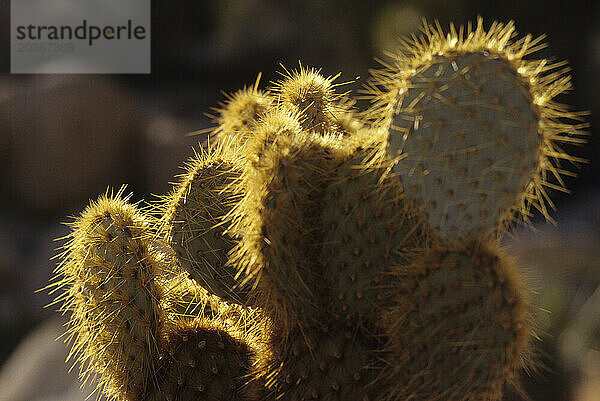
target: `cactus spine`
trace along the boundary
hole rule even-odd
[[[263,93],[256,84],[230,96],[218,111],[215,145],[192,160],[171,194],[162,199],[155,224],[120,196],[99,198],[78,220],[59,269],[57,286],[64,288],[65,309],[72,312],[71,330],[75,354],[92,361],[107,395],[120,400],[363,400],[500,400],[506,383],[518,388],[519,371],[529,363],[533,333],[526,291],[512,262],[499,249],[499,240],[516,218],[527,223],[533,207],[549,218],[547,188],[564,189],[559,160],[581,161],[559,149],[561,143],[581,143],[585,122],[552,99],[570,87],[562,64],[524,59],[543,45],[529,35],[515,42],[513,25],[495,23],[486,32],[480,19],[475,29],[442,31],[439,26],[423,25],[424,37],[404,41],[404,48],[383,70],[375,70],[366,90],[374,103],[368,110],[356,114],[346,93],[336,93],[335,78],[301,66]],[[98,353],[97,338],[107,352]]]

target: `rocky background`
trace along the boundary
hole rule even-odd
[[[243,0],[152,2],[152,75],[9,75],[9,57],[0,57],[0,304],[0,401],[84,401],[91,389],[79,387],[76,367],[68,374],[67,349],[59,338],[64,320],[49,304],[53,297],[46,291],[35,292],[47,284],[57,261],[52,260],[68,230],[65,224],[108,187],[117,188],[126,182],[134,200],[153,199],[152,195],[165,193],[180,164],[205,137],[185,135],[215,125],[204,114],[224,98],[220,91],[231,92],[254,81],[261,70],[264,84],[279,78],[278,71],[299,65],[322,67],[323,75],[342,73],[340,82],[350,81],[344,88],[356,94],[370,69],[378,65],[372,58],[396,47],[395,37],[417,31],[423,17],[447,27],[450,21],[463,25],[481,15],[487,28],[494,19],[504,22],[513,19],[520,34],[546,35],[549,47],[536,56],[570,60],[575,90],[558,100],[578,110],[589,110],[591,127],[599,126],[600,104],[600,2],[588,0],[429,1],[349,0],[315,1]],[[557,227],[536,218],[538,232],[522,231],[506,241],[535,292],[533,302],[538,307],[537,320],[543,341],[538,342],[539,368],[523,378],[532,400],[565,401],[591,401],[600,399],[600,188],[597,181],[600,171],[600,141],[591,128],[589,144],[570,152],[591,162],[577,166],[564,166],[580,176],[567,181],[571,195],[555,193]],[[0,54],[9,55],[9,0],[0,0]],[[517,395],[508,393],[505,400],[521,400]]]

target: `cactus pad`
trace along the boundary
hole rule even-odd
[[[393,266],[406,264],[428,244],[426,223],[419,214],[410,208],[403,195],[398,177],[387,173],[381,162],[382,155],[376,145],[357,150],[339,166],[326,191],[322,216],[322,224],[326,231],[323,246],[324,268],[322,274],[331,295],[326,305],[339,317],[369,325],[376,323],[379,318],[377,311],[389,306],[397,290],[394,283],[388,277]]]
[[[164,319],[159,306],[162,290],[153,280],[167,268],[167,260],[153,249],[149,220],[122,197],[120,192],[115,196],[103,196],[91,204],[74,223],[68,250],[58,271],[63,278],[59,285],[65,288],[66,303],[64,309],[73,313],[70,323],[70,337],[74,344],[72,352],[80,362],[90,361],[90,370],[81,373],[85,377],[99,375],[100,382],[106,393],[114,396],[119,395],[126,400],[135,399],[145,392],[157,367],[161,325]]]
[[[240,170],[237,164],[240,160],[232,159],[225,155],[226,148],[230,153],[233,146],[216,146],[213,152],[204,152],[199,156],[194,157],[189,163],[179,185],[163,201],[165,225],[171,229],[172,246],[183,268],[190,273],[190,276],[211,293],[231,302],[248,304],[247,289],[242,287],[241,280],[235,279],[238,273],[234,266],[228,263],[228,254],[235,244],[235,239],[226,234],[225,216],[230,212],[238,197],[230,188],[239,177]]]
[[[526,296],[514,268],[497,250],[482,245],[473,245],[458,249],[433,249],[409,266],[398,270],[401,280],[397,305],[391,309],[389,320],[389,348],[391,365],[388,378],[396,383],[390,393],[393,399],[402,400],[412,398],[418,400],[444,399],[455,400],[500,400],[504,383],[517,384],[518,372],[527,356],[531,333]]]
[[[165,354],[161,361],[161,367],[158,373],[158,386],[149,397],[148,401],[193,401],[199,399],[217,401],[223,400],[240,401],[258,401],[261,386],[254,382],[250,381],[254,354],[247,344],[243,340],[235,338],[225,331],[199,320],[192,323],[173,328],[166,338]]]
[[[549,219],[546,203],[552,205],[545,188],[564,189],[561,174],[569,174],[560,168],[559,160],[583,161],[562,151],[559,143],[582,143],[580,128],[585,124],[572,124],[581,117],[553,101],[554,97],[570,88],[570,77],[565,75],[564,63],[549,63],[545,60],[530,61],[523,58],[541,48],[540,38],[534,39],[529,35],[518,41],[511,40],[515,33],[512,23],[506,25],[495,23],[486,33],[480,18],[476,29],[456,32],[452,25],[448,36],[438,27],[424,25],[424,37],[404,42],[405,49],[394,57],[394,63],[385,70],[375,72],[371,92],[375,105],[371,113],[389,128],[388,152],[397,162],[394,170],[402,177],[405,191],[428,215],[431,226],[444,238],[465,240],[471,236],[500,235],[517,215],[527,222],[531,207],[538,209]]]

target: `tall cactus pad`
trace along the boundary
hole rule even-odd
[[[228,145],[226,140],[208,152],[204,152],[190,160],[181,180],[172,193],[163,200],[164,217],[166,226],[171,228],[172,246],[181,264],[182,268],[189,272],[190,276],[211,293],[231,302],[248,304],[247,290],[236,277],[238,273],[235,267],[228,262],[228,253],[235,244],[235,239],[226,234],[225,216],[229,213],[239,198],[231,188],[240,175],[239,159],[226,156],[226,152],[233,153],[234,145]]]
[[[161,324],[163,320],[159,306],[162,291],[154,280],[160,273],[166,260],[152,248],[152,237],[147,219],[123,198],[119,192],[115,197],[103,196],[91,204],[73,224],[73,228],[63,261],[59,266],[58,274],[63,280],[57,284],[64,288],[65,310],[73,312],[69,324],[73,347],[71,354],[76,356],[81,363],[90,362],[90,371],[82,372],[85,377],[99,375],[101,385],[107,394],[123,400],[136,400],[143,396],[157,368]]]
[[[526,360],[531,332],[525,291],[522,287],[513,266],[494,249],[478,245],[456,249],[433,249],[408,267],[397,269],[401,279],[398,302],[389,315],[389,376],[392,399],[399,400],[411,399],[420,400],[444,399],[453,400],[500,400],[505,382],[516,386],[520,369]]]
[[[402,175],[405,190],[422,204],[428,214],[432,226],[445,236],[486,235],[501,221],[506,220],[512,205],[526,189],[532,174],[537,172],[542,138],[538,134],[538,122],[527,88],[507,62],[478,53],[456,56],[449,55],[437,56],[415,74],[407,84],[409,89],[402,101],[402,108],[392,123],[406,135],[395,133],[390,136],[390,149],[400,149],[407,156],[394,167]]]
[[[245,269],[248,276],[257,278],[258,304],[285,331],[294,326],[303,325],[315,316],[318,297],[315,292],[321,284],[318,278],[320,270],[318,256],[323,232],[320,223],[321,200],[326,180],[336,162],[336,140],[329,138],[308,134],[301,129],[297,116],[279,108],[266,116],[257,131],[253,140],[247,144],[250,166],[246,169],[241,186],[248,192],[236,207],[237,230],[242,233],[242,239],[236,249],[236,258]]]
[[[339,166],[326,191],[322,216],[322,223],[326,233],[323,243],[324,270],[322,274],[331,294],[326,306],[336,315],[347,320],[367,325],[375,324],[379,319],[378,311],[389,307],[397,290],[395,282],[388,280],[393,266],[408,264],[415,255],[419,254],[428,244],[426,223],[420,214],[411,209],[402,193],[400,180],[397,176],[386,173],[380,148],[376,145],[358,149]]]
[[[564,123],[564,119],[575,119],[580,117],[553,101],[554,97],[570,88],[569,77],[564,75],[563,63],[550,64],[546,60],[528,61],[522,58],[543,46],[529,35],[515,42],[513,25],[494,24],[487,33],[479,19],[476,30],[457,34],[453,27],[447,36],[438,28],[424,25],[425,37],[405,44],[405,51],[396,56],[394,67],[375,73],[376,84],[385,89],[374,93],[381,118],[390,124],[388,147],[391,158],[399,157],[394,170],[402,176],[405,191],[428,215],[431,226],[444,238],[467,238],[474,235],[487,236],[500,233],[514,217],[516,211],[526,220],[532,205],[548,216],[545,203],[549,202],[544,187],[564,188],[557,159],[578,160],[562,152],[556,144],[560,142],[582,142],[577,125]]]

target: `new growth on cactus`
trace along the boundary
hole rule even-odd
[[[258,74],[255,84],[251,87],[246,87],[232,95],[226,94],[227,102],[222,104],[220,108],[216,108],[213,110],[219,114],[211,117],[219,124],[212,134],[221,141],[227,140],[228,137],[238,143],[243,143],[242,139],[252,135],[252,131],[257,124],[258,116],[264,113],[268,109],[272,102],[269,92],[260,91],[258,88],[260,82],[261,74]]]
[[[521,370],[535,363],[532,348],[534,327],[528,293],[511,258],[502,251],[498,242],[516,219],[527,224],[534,208],[548,218],[549,189],[565,190],[560,161],[582,161],[560,149],[560,143],[583,143],[585,121],[553,99],[571,87],[564,64],[526,58],[544,45],[529,35],[516,41],[513,24],[495,23],[486,31],[480,18],[476,27],[442,29],[424,23],[422,36],[403,40],[403,48],[380,70],[374,70],[365,90],[372,107],[358,113],[347,93],[336,93],[336,77],[323,77],[317,69],[300,66],[264,92],[255,84],[232,95],[221,105],[209,146],[191,158],[173,191],[145,209],[130,204],[121,191],[92,203],[75,221],[52,286],[63,292],[57,299],[71,315],[68,335],[76,361],[90,363],[82,376],[98,375],[101,390],[113,399],[126,401],[163,400],[372,400],[500,400],[506,384],[518,389]]]

